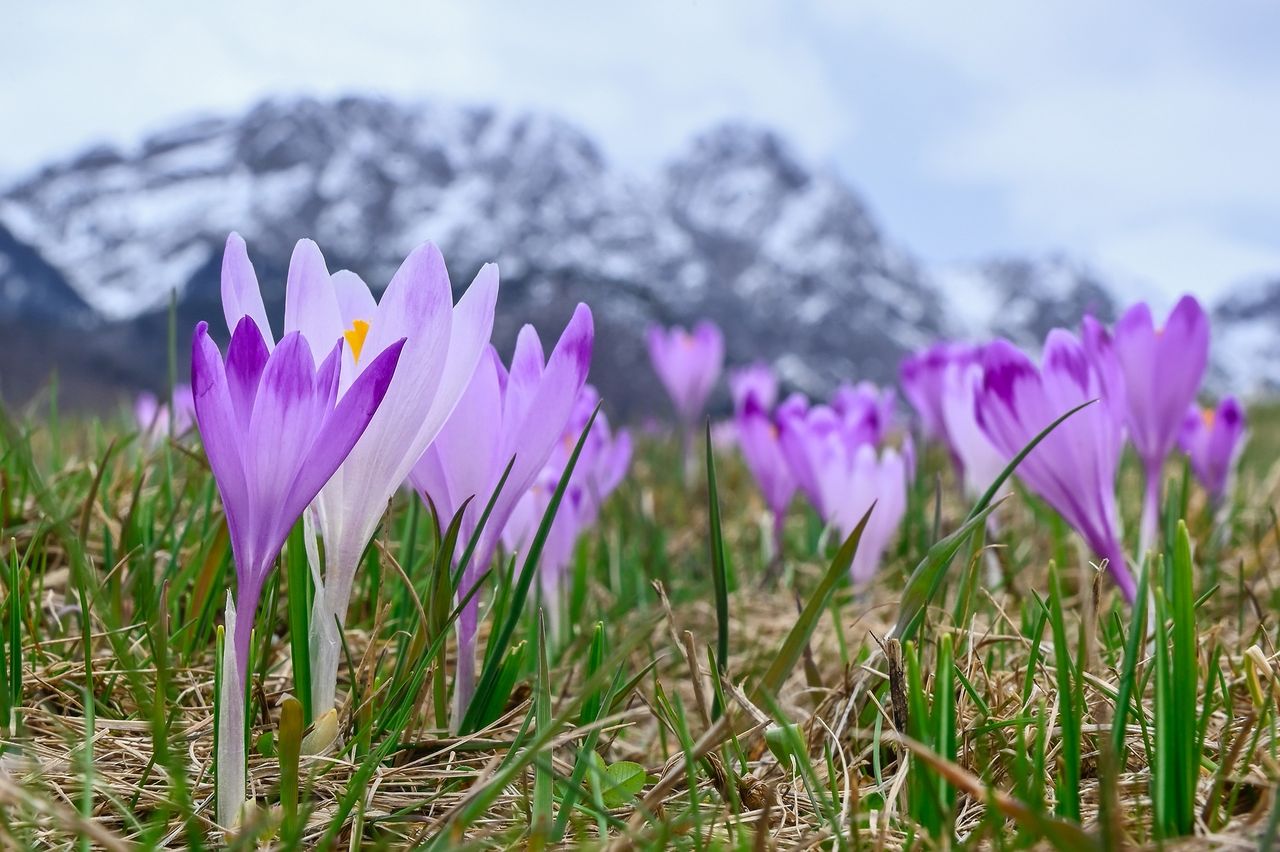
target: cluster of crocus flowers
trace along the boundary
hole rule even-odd
[[[678,326],[667,329],[655,325],[649,328],[646,340],[652,365],[672,401],[681,430],[686,462],[686,477],[692,477],[694,433],[723,367],[724,357],[724,340],[719,328],[709,321],[701,321],[690,331]]]
[[[566,571],[571,562],[578,539],[597,522],[603,503],[621,483],[630,464],[632,452],[631,436],[626,429],[613,430],[605,412],[599,411],[567,483],[565,493],[551,524],[537,567],[542,602],[554,635],[559,631]],[[533,484],[516,505],[502,532],[503,545],[513,554],[525,553],[533,540],[566,469],[574,449],[600,403],[599,393],[590,385],[583,386],[560,440]]]
[[[492,557],[508,517],[557,449],[564,446],[567,421],[597,398],[581,394],[592,350],[591,312],[580,304],[548,360],[531,326],[521,331],[509,373],[489,344],[498,285],[496,266],[485,266],[455,307],[442,256],[428,244],[410,254],[378,300],[353,272],[329,273],[317,245],[299,241],[289,267],[282,338],[277,344],[243,239],[232,233],[224,255],[221,299],[232,340],[224,360],[201,322],[194,337],[192,377],[195,418],[220,491],[237,573],[235,601],[227,600],[226,627],[232,637],[226,649],[218,740],[218,820],[233,826],[244,799],[244,711],[250,635],[260,594],[291,528],[303,518],[316,589],[310,639],[316,716],[333,713],[340,636],[356,569],[394,491],[407,479],[448,518],[467,504],[462,533],[469,538],[509,462],[511,470],[471,563],[464,571],[460,596],[466,596]],[[606,423],[607,445],[593,444],[589,463],[572,501],[576,524],[590,523],[599,496],[615,488],[630,455],[628,436],[612,437]],[[455,702],[464,707],[473,689],[478,600],[463,610]],[[324,544],[322,562],[314,536]]]
[[[201,322],[193,344],[192,381],[196,419],[224,505],[237,574],[235,603],[228,602],[225,626],[233,638],[226,648],[219,728],[218,817],[223,826],[234,824],[244,797],[243,700],[248,668],[249,639],[260,594],[291,528],[304,517],[316,589],[312,621],[313,695],[316,714],[333,714],[339,641],[356,567],[390,499],[443,425],[471,380],[489,340],[498,285],[496,267],[486,266],[456,306],[440,252],[428,244],[411,253],[378,300],[353,272],[329,273],[318,247],[309,240],[299,241],[288,268],[283,336],[277,344],[243,239],[233,233],[228,239],[222,267],[222,302],[231,340],[224,362]],[[317,532],[324,544],[323,566],[312,538]]]
[[[533,326],[525,326],[519,333],[509,372],[491,346],[487,349],[444,427],[410,472],[409,481],[424,500],[429,500],[441,518],[451,518],[465,507],[460,528],[461,540],[466,541],[478,533],[478,542],[470,561],[462,569],[458,598],[466,600],[495,555],[503,530],[521,498],[532,486],[561,440],[586,380],[595,333],[590,309],[580,303],[548,358],[544,358],[543,346]],[[454,723],[460,720],[476,688],[476,643],[480,601],[472,595],[456,621],[459,641],[454,696]],[[494,506],[482,530],[478,522],[492,496]],[[506,481],[498,488],[509,465]]]
[[[1163,325],[1157,327],[1147,304],[1134,305],[1110,330],[1091,316],[1083,317],[1081,338],[1058,328],[1049,334],[1040,367],[1006,340],[978,347],[955,343],[938,344],[908,359],[902,369],[904,388],[920,416],[925,433],[945,442],[969,495],[976,497],[988,487],[1005,464],[1044,428],[1075,406],[1094,399],[1096,404],[1070,418],[1027,457],[1018,468],[1018,476],[1075,527],[1099,558],[1105,559],[1121,590],[1131,599],[1135,588],[1124,554],[1115,494],[1116,475],[1126,439],[1132,444],[1146,477],[1139,554],[1156,543],[1163,467],[1170,452],[1180,443],[1210,494],[1220,494],[1234,465],[1244,417],[1236,400],[1223,401],[1221,424],[1192,405],[1207,369],[1209,339],[1208,319],[1196,299],[1187,295],[1178,301]]]
[[[384,399],[404,345],[403,339],[390,342],[344,392],[340,392],[340,363],[345,349],[341,340],[334,341],[318,368],[309,343],[297,330],[288,334],[272,349],[254,317],[245,315],[236,323],[225,359],[209,336],[206,322],[197,325],[192,349],[192,383],[196,420],[224,507],[237,577],[235,604],[228,599],[225,625],[232,638],[226,648],[220,700],[218,819],[224,825],[233,824],[244,801],[244,699],[248,670],[250,637],[261,592],[291,528],[355,446]]]
[[[150,392],[140,393],[135,400],[133,413],[139,432],[148,443],[155,444],[170,436],[179,437],[191,429],[195,421],[194,403],[191,385],[179,382],[173,387],[169,401],[162,401]]]
[[[905,514],[908,462],[897,449],[881,446],[887,424],[879,395],[845,395],[838,404],[807,406],[795,403],[782,409],[778,421],[781,447],[795,482],[825,523],[843,536],[850,534],[867,510],[875,507],[863,533],[850,570],[855,583],[865,583],[874,575]]]
[[[772,524],[771,548],[774,558],[780,558],[786,512],[796,492],[801,491],[827,526],[846,536],[874,503],[876,507],[864,533],[851,570],[855,582],[866,582],[874,574],[905,513],[907,481],[911,465],[909,444],[901,451],[881,446],[894,421],[895,394],[868,382],[841,385],[832,395],[830,403],[811,406],[803,395],[793,394],[775,406],[779,384],[772,370],[759,364],[732,372],[729,383],[735,405],[734,420],[738,447],[760,490]]]
[[[338,631],[344,622],[357,566],[392,496],[443,425],[470,380],[490,336],[498,287],[497,267],[486,264],[456,306],[441,252],[428,243],[410,253],[377,301],[360,277],[345,270],[330,275],[319,247],[305,239],[295,247],[286,284],[284,333],[299,332],[316,356],[340,341],[345,344],[339,363],[338,393],[345,394],[391,345],[402,346],[398,367],[381,405],[358,442],[319,494],[308,517],[324,544],[324,563],[311,566],[317,586],[311,623],[312,705],[317,716],[333,710],[341,645]],[[241,237],[232,233],[224,256],[223,299],[229,325],[242,310],[257,319],[270,346],[271,336],[256,276]],[[308,548],[316,562],[319,549]]]

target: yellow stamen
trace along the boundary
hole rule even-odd
[[[352,328],[344,332],[344,336],[350,347],[354,360],[358,363],[363,345],[367,336],[369,325],[368,321],[358,319],[353,321]]]
[[[1206,428],[1212,428],[1214,423],[1216,414],[1215,409],[1206,406],[1201,413],[1202,419]]]

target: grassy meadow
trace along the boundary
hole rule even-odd
[[[1215,514],[1179,461],[1167,468],[1163,552],[1147,564],[1136,609],[1128,606],[1058,516],[1010,480],[988,533],[987,515],[962,497],[942,452],[921,456],[902,530],[869,588],[852,589],[846,577],[858,533],[840,542],[797,499],[787,520],[785,554],[770,558],[761,499],[732,448],[722,450],[686,485],[676,440],[642,439],[630,475],[576,551],[558,622],[541,616],[532,564],[508,558],[482,584],[482,673],[477,703],[458,732],[447,727],[453,661],[453,556],[468,545],[410,493],[399,493],[363,561],[345,631],[336,745],[317,751],[304,663],[311,585],[300,533],[291,539],[264,593],[252,645],[248,790],[257,805],[234,836],[213,824],[215,705],[223,601],[235,580],[220,499],[195,435],[150,444],[124,423],[5,413],[0,436],[0,741],[0,846],[7,848],[725,849],[1146,848],[1183,838],[1218,848],[1271,848],[1280,819],[1273,791],[1280,772],[1276,624],[1279,573],[1276,454],[1280,411],[1257,411],[1234,503]],[[1141,492],[1138,464],[1127,461],[1119,484],[1128,548],[1133,551]]]

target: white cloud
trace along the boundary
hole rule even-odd
[[[727,5],[671,0],[640,4],[589,4],[572,2],[362,5],[328,0],[305,5],[228,2],[214,7],[151,1],[131,4],[135,17],[127,18],[114,6],[85,6],[72,12],[53,4],[24,4],[0,39],[0,112],[27,130],[0,151],[0,166],[28,166],[102,135],[123,142],[182,113],[240,108],[265,94],[298,91],[323,94],[370,90],[411,98],[441,97],[556,110],[603,136],[610,150],[626,161],[650,165],[714,119],[743,116],[783,127],[811,152],[824,152],[849,132],[849,110],[806,41],[807,32],[788,25],[788,7],[762,0]]]
[[[1208,295],[1244,277],[1280,269],[1280,179],[1274,140],[1280,137],[1280,112],[1272,108],[1280,83],[1280,65],[1267,33],[1274,33],[1280,8],[1259,3],[1210,6],[1152,0],[1120,4],[1095,0],[1029,3],[1017,0],[973,4],[897,1],[823,7],[836,21],[894,42],[901,52],[931,67],[933,80],[963,81],[964,103],[948,127],[922,146],[921,167],[939,183],[1000,198],[1006,220],[993,223],[1024,245],[1060,248],[1097,259],[1103,272],[1133,283],[1133,294],[1161,297],[1188,289]]]
[[[1163,222],[1151,227],[1121,232],[1099,240],[1092,250],[1092,255],[1099,267],[1131,285],[1125,294],[1131,299],[1149,298],[1159,306],[1170,307],[1180,294],[1193,293],[1210,299],[1222,293],[1227,286],[1275,274],[1280,268],[1280,246],[1268,246],[1238,238],[1193,220]]]
[[[1246,84],[1199,75],[1167,75],[1102,85],[1086,84],[1036,92],[989,109],[975,124],[938,148],[935,161],[941,173],[953,179],[996,182],[1003,185],[1017,214],[1034,226],[1046,226],[1069,237],[1125,226],[1157,216],[1220,215],[1236,211],[1267,213],[1280,197],[1280,169],[1276,165],[1274,139],[1280,137],[1280,113],[1260,108],[1275,86],[1263,81]]]

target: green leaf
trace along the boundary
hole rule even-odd
[[[602,783],[602,796],[607,807],[612,808],[620,807],[628,803],[643,790],[646,780],[645,769],[639,764],[628,761],[620,761],[607,766]]]
[[[793,746],[796,742],[803,743],[803,735],[800,727],[793,722],[786,725],[771,724],[765,731],[764,737],[767,746],[782,768],[791,774],[795,774],[799,771],[800,757]]]
[[[289,627],[291,659],[293,668],[294,690],[300,702],[305,725],[314,722],[312,702],[311,663],[309,643],[309,623],[311,604],[310,584],[311,579],[304,537],[306,533],[303,521],[299,519],[289,534],[283,558],[287,577],[287,607]]]

